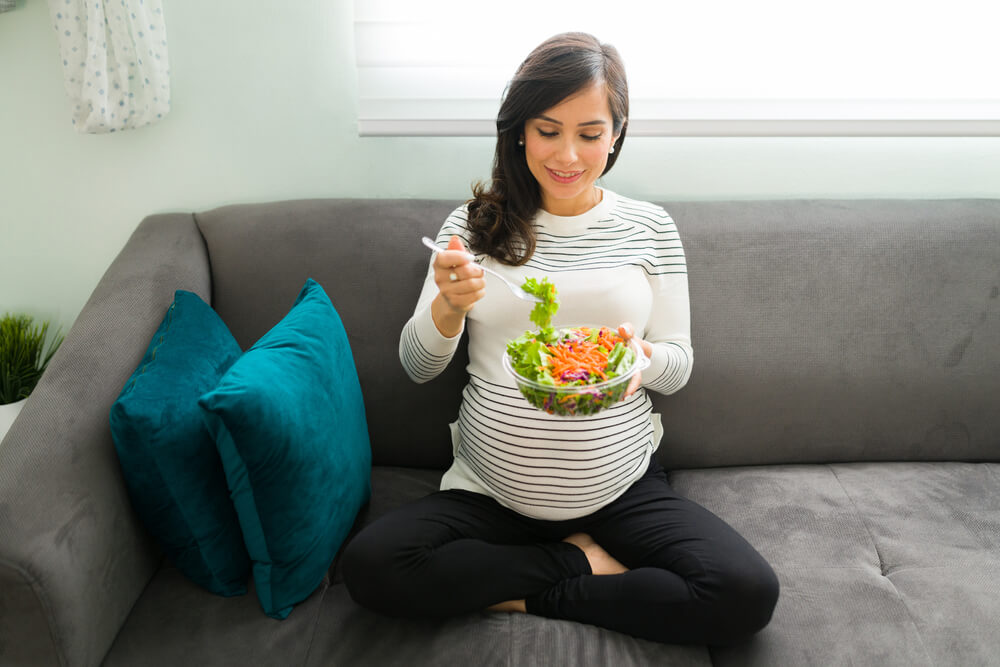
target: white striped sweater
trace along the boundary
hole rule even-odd
[[[536,217],[537,248],[525,266],[509,267],[482,255],[476,258],[520,286],[526,277],[548,277],[558,290],[560,305],[552,326],[633,324],[640,337],[654,345],[650,365],[643,373],[643,388],[622,402],[593,416],[569,418],[550,415],[532,407],[520,394],[500,363],[507,342],[535,326],[528,320],[531,304],[515,297],[488,273],[486,296],[474,306],[464,322],[469,334],[469,376],[457,421],[452,424],[454,463],[441,480],[441,489],[462,489],[490,495],[503,505],[528,516],[546,520],[565,520],[590,514],[620,496],[643,472],[659,441],[659,422],[645,389],[670,394],[685,386],[692,368],[687,272],[683,249],[674,222],[661,207],[604,191],[601,203],[582,215],[564,218],[540,210]],[[430,265],[414,314],[402,330],[399,352],[403,367],[415,382],[426,382],[440,373],[451,360],[461,335],[446,339],[433,323],[429,306],[438,292]],[[454,234],[469,248],[466,207],[459,207],[448,217],[435,240],[443,248]]]

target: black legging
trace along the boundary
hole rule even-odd
[[[655,463],[617,500],[588,516],[566,521],[545,521],[525,517],[480,494],[458,490],[437,492],[387,514],[362,530],[346,547],[342,560],[345,583],[356,603],[388,615],[408,617],[451,616],[482,609],[507,600],[525,599],[528,613],[592,624],[647,639],[668,643],[731,644],[744,640],[768,624],[778,597],[779,585],[772,568],[748,542],[714,514],[673,492],[661,467]],[[630,570],[618,575],[593,575],[582,549],[560,540],[574,533],[585,532]]]

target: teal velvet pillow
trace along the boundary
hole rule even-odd
[[[243,355],[224,376],[215,389],[200,399],[206,425],[214,435],[252,562],[256,591],[265,614],[281,619],[318,587],[351,527],[357,513],[370,496],[371,451],[361,390],[344,326],[322,287],[311,279],[306,282],[290,312]]]
[[[179,290],[142,359],[110,409],[111,432],[132,503],[144,524],[161,545],[166,555],[185,576],[213,593],[228,596],[246,593],[251,564],[243,540],[235,508],[230,498],[220,456],[204,423],[197,401],[204,392],[214,388],[221,377],[241,355],[240,347],[213,309],[193,293]]]

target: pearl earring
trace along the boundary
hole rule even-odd
[[[524,146],[525,144],[524,139],[519,139],[518,141],[518,145],[520,146]]]
[[[610,147],[609,154],[613,154],[615,150],[613,145]]]

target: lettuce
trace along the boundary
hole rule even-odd
[[[536,304],[529,315],[530,321],[535,324],[543,331],[551,331],[551,320],[559,308],[558,293],[554,285],[549,282],[546,277],[539,281],[534,278],[527,278],[521,288],[526,292],[540,298],[541,302]]]

